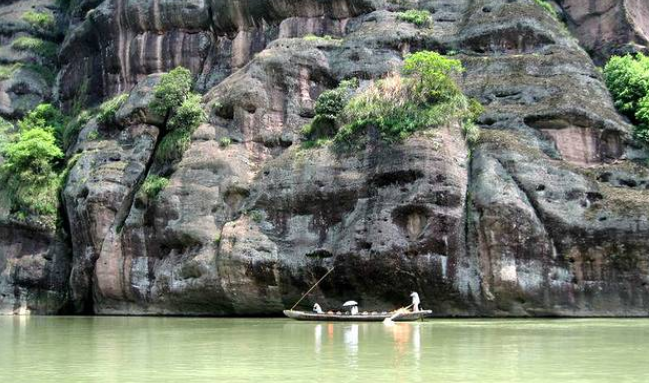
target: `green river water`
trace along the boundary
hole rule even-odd
[[[281,319],[211,319],[95,317],[0,317],[0,382],[120,382],[422,382],[649,382],[649,320],[434,320],[385,326],[381,323],[354,324],[350,323],[322,324]]]

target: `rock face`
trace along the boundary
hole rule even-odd
[[[649,3],[642,0],[606,0],[600,1],[578,0],[565,0],[561,1],[571,24],[574,28],[577,35],[586,50],[594,56],[597,61],[602,62],[612,54],[619,54],[637,51],[645,51],[649,45]]]
[[[71,266],[59,261],[51,237],[34,237],[35,247],[20,247],[1,260],[0,293],[23,288],[2,304],[20,312],[20,297],[35,291],[60,291],[59,275],[68,278],[71,311],[79,313],[181,315],[278,315],[333,266],[335,271],[303,303],[335,308],[345,299],[357,299],[366,310],[404,305],[411,291],[418,291],[426,308],[432,308],[436,315],[537,316],[641,316],[649,314],[649,170],[642,164],[647,154],[630,139],[631,126],[616,112],[593,60],[560,22],[531,0],[385,2],[361,0],[319,1],[184,1],[108,0],[101,3],[83,2],[88,15],[71,17],[72,28],[63,44],[58,97],[65,106],[82,96],[95,101],[129,90],[130,98],[118,111],[116,123],[100,126],[93,119],[84,128],[68,155],[78,154],[63,192],[72,248]],[[308,150],[300,144],[300,129],[313,118],[317,96],[347,78],[358,77],[362,87],[400,68],[405,54],[424,49],[441,51],[461,60],[467,69],[458,80],[465,92],[487,108],[478,122],[482,132],[479,142],[469,149],[456,120],[388,146],[371,135],[366,149],[341,153],[327,146]],[[157,144],[165,133],[164,120],[147,109],[159,72],[183,65],[195,73],[209,119],[193,134],[190,147],[176,165],[162,168],[154,161]],[[629,44],[645,45],[649,18],[643,1],[586,2],[565,0],[560,4],[580,42],[597,61]],[[396,11],[416,7],[433,12],[433,27],[418,27],[397,18]],[[146,175],[163,172],[170,182],[156,198],[149,198],[138,191]],[[9,234],[0,249],[16,248]],[[20,279],[22,269],[32,276]]]
[[[66,243],[48,230],[17,222],[3,221],[0,225],[0,315],[7,314],[49,314],[61,312],[68,303],[68,281],[70,265],[69,249]]]
[[[25,46],[24,42],[35,39],[55,47],[61,37],[59,29],[55,22],[55,18],[58,14],[54,6],[55,0],[33,0],[31,1],[5,1],[0,4],[0,41],[2,45],[0,52],[0,117],[11,118],[18,118],[35,108],[38,104],[51,100],[52,96],[52,88],[56,71],[57,61],[55,52],[50,52]],[[37,23],[30,19],[29,14],[46,15],[52,23],[45,22]]]

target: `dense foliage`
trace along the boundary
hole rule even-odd
[[[409,22],[414,24],[418,26],[423,26],[432,24],[432,17],[429,11],[425,10],[415,10],[411,9],[404,12],[397,12],[397,19],[403,21]]]
[[[39,127],[34,127],[28,130],[21,130],[18,134],[16,139],[8,143],[2,148],[4,160],[0,169],[0,176],[3,192],[8,196],[11,203],[11,211],[19,218],[25,218],[29,216],[36,216],[41,219],[44,224],[53,225],[56,219],[58,204],[58,195],[61,179],[55,170],[63,157],[63,153],[57,145],[52,129],[46,129]]]
[[[34,129],[42,129],[53,135],[57,146],[62,147],[63,134],[67,121],[66,117],[56,108],[50,104],[40,104],[31,112],[18,122],[19,132],[25,132]]]
[[[303,135],[307,138],[308,142],[305,146],[319,146],[314,144],[319,140],[325,137],[329,137],[336,133],[336,124],[341,113],[344,109],[352,95],[354,91],[358,86],[358,79],[347,80],[342,81],[337,88],[323,92],[316,100],[315,109],[316,114],[312,122],[304,127],[302,131]]]
[[[191,136],[194,130],[207,118],[201,104],[201,97],[191,92],[193,82],[191,72],[185,68],[179,67],[163,75],[160,82],[154,89],[154,100],[151,105],[152,110],[166,118],[166,132],[159,145],[156,152],[156,158],[161,161],[168,162],[180,159],[191,143]]]
[[[373,84],[351,98],[343,110],[341,119],[343,124],[335,136],[335,142],[347,144],[356,142],[370,127],[376,129],[383,140],[388,141],[402,140],[415,132],[446,123],[454,119],[460,119],[468,123],[482,112],[478,102],[473,102],[465,96],[455,82],[453,76],[463,72],[462,64],[457,60],[449,59],[435,52],[423,51],[406,57],[402,74],[394,74]]]
[[[636,138],[646,143],[649,143],[649,57],[642,54],[635,55],[615,56],[611,58],[605,67],[604,74],[606,83],[612,95],[617,109],[622,113],[631,119],[636,126],[635,133]]]
[[[178,67],[163,75],[159,83],[154,89],[154,100],[150,107],[157,113],[163,116],[167,116],[187,99],[191,91],[193,82],[191,72],[187,69],[182,67]]]
[[[66,124],[66,118],[60,111],[49,104],[41,104],[17,123],[17,131],[7,134],[13,127],[4,127],[4,139],[0,149],[4,160],[0,168],[0,179],[2,191],[11,203],[11,211],[15,217],[22,219],[29,218],[36,219],[46,225],[53,226],[56,222],[59,200],[58,194],[62,183],[63,164],[62,137]]]

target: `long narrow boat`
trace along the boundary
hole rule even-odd
[[[292,319],[304,321],[324,321],[328,322],[333,321],[351,321],[374,322],[380,322],[388,318],[392,318],[393,321],[414,321],[422,319],[432,314],[432,310],[424,310],[416,312],[406,312],[395,314],[394,312],[370,313],[361,313],[354,315],[346,313],[332,312],[320,314],[316,313],[292,310],[284,310],[283,314]]]

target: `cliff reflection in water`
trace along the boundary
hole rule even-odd
[[[435,320],[386,326],[381,323],[321,323],[299,322],[280,319],[205,319],[98,317],[23,317],[19,318],[0,318],[0,382],[25,383],[53,381],[76,382],[210,382],[265,382],[310,381],[323,383],[349,381],[395,382],[515,382],[538,383],[551,381],[600,383],[613,381],[649,381],[649,368],[645,361],[649,348],[649,320]]]

